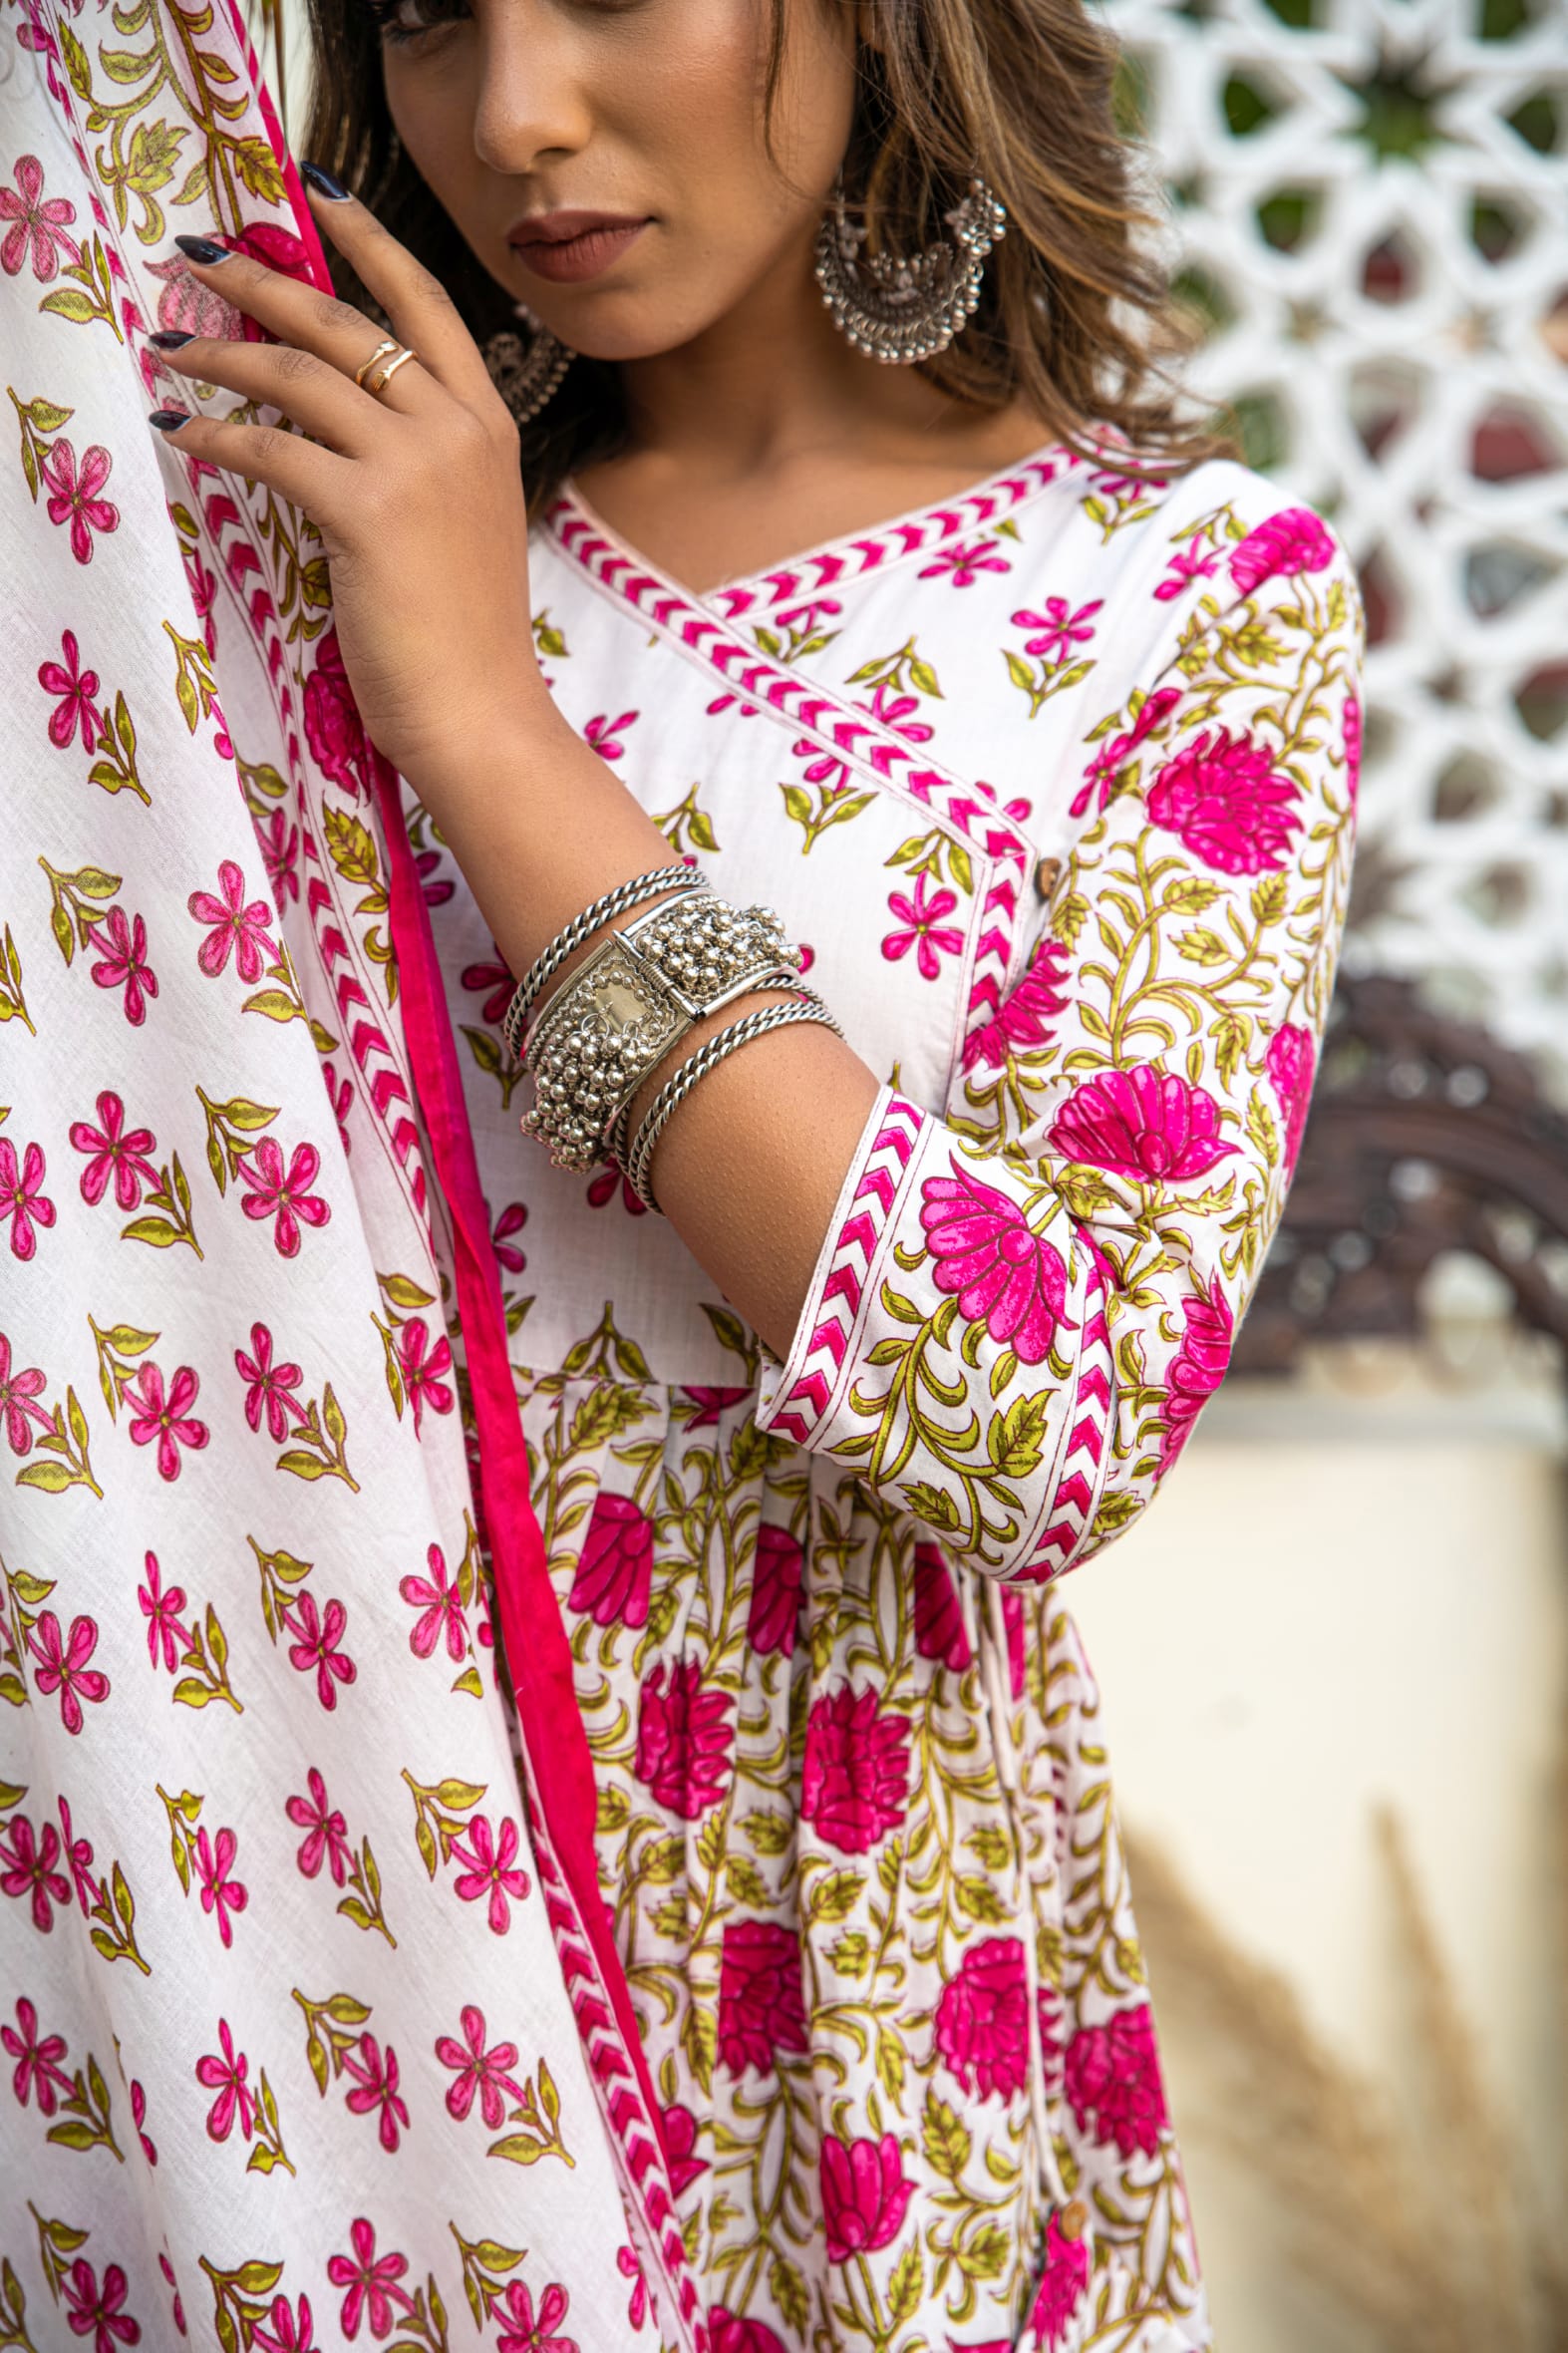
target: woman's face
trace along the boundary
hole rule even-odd
[[[849,138],[854,104],[854,11],[845,0],[785,0],[783,72],[773,111],[773,157],[765,143],[763,96],[772,19],[769,0],[391,0],[382,19],[386,90],[395,126],[412,161],[485,269],[576,351],[621,362],[681,347],[728,315],[755,289],[774,283],[793,303],[807,287],[810,242]]]

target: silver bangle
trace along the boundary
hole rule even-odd
[[[723,1060],[749,1042],[777,1028],[807,1021],[825,1026],[842,1038],[842,1028],[815,992],[797,985],[793,1002],[761,1008],[719,1032],[688,1058],[660,1091],[640,1125],[624,1164],[626,1176],[644,1207],[658,1211],[649,1176],[652,1155],[665,1125],[686,1096]]]
[[[521,1060],[527,1016],[538,996],[566,959],[607,921],[663,891],[709,888],[706,874],[682,861],[659,868],[627,881],[598,897],[556,935],[521,978],[503,1014],[501,1026],[504,1043],[515,1058]]]
[[[788,945],[778,917],[761,906],[742,909],[707,893],[660,905],[606,936],[552,997],[529,1033],[522,1060],[535,1083],[534,1103],[522,1121],[522,1131],[548,1146],[553,1165],[582,1172],[623,1150],[626,1110],[639,1090],[698,1020],[763,987],[798,987],[798,954]]]
[[[738,973],[734,981],[692,1015],[680,1032],[646,1066],[627,1088],[604,1130],[604,1158],[624,1166],[627,1159],[627,1133],[632,1103],[649,1076],[672,1053],[701,1018],[724,1009],[741,998],[768,990],[781,989],[798,993],[801,987],[797,965],[791,961],[771,962],[761,958],[755,965]]]

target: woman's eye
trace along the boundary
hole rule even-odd
[[[368,0],[371,17],[383,39],[395,46],[417,40],[425,34],[457,21],[466,10],[463,0]]]

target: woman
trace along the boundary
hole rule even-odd
[[[656,2302],[685,2263],[690,2340],[719,2348],[1195,2348],[1211,2342],[1085,1658],[1052,1586],[1142,1514],[1223,1373],[1295,1167],[1341,934],[1356,821],[1358,601],[1347,558],[1322,521],[1183,428],[1146,355],[1162,298],[1134,254],[1127,157],[1110,126],[1110,49],[1072,0],[745,5],[736,0],[315,0],[318,84],[305,176],[352,302],[332,304],[253,254],[182,238],[192,279],[254,323],[248,340],[155,336],[169,374],[288,412],[300,435],[163,406],[153,419],[181,456],[259,483],[313,517],[329,557],[338,651],[368,736],[398,771],[462,1060],[466,1114],[508,1281],[506,1330],[550,1579],[570,1641],[571,1704],[543,1727],[532,1661],[507,1639],[525,1744],[592,1761],[597,1870],[674,2209]],[[675,1011],[644,960],[604,955],[615,929],[659,943]],[[531,2308],[529,2345],[567,2342],[562,2311]],[[872,255],[930,255],[902,285]]]

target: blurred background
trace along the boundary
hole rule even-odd
[[[1227,1380],[1152,1515],[1069,1589],[1098,1671],[1170,2079],[1221,2346],[1244,2353],[1568,2353],[1568,0],[1105,0],[1124,49],[1124,123],[1142,139],[1198,351],[1194,390],[1234,407],[1250,462],[1335,520],[1359,566],[1370,618],[1366,755],[1356,888],[1331,1037],[1289,1208]],[[293,141],[308,99],[301,0],[267,0]]]

